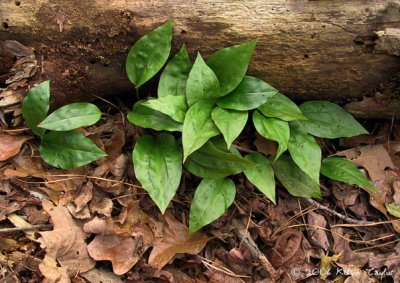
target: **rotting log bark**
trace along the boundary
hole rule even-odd
[[[186,43],[193,57],[198,49],[206,56],[220,48],[255,38],[260,38],[248,73],[265,80],[296,100],[323,99],[345,103],[351,102],[358,116],[364,116],[366,110],[359,110],[357,104],[365,96],[374,97],[376,87],[392,79],[400,70],[400,58],[393,56],[379,44],[379,35],[400,27],[400,1],[364,0],[322,0],[318,1],[288,0],[263,1],[259,0],[206,0],[202,1],[186,0],[167,1],[163,0],[148,1],[142,0],[89,0],[85,1],[25,0],[3,0],[0,4],[0,40],[16,40],[29,47],[34,47],[40,73],[35,80],[52,79],[52,93],[59,104],[75,100],[87,100],[89,93],[104,96],[112,94],[133,92],[133,87],[124,74],[124,61],[130,46],[141,36],[170,18],[175,18],[174,50],[178,49],[182,43]],[[392,116],[392,109],[383,106],[374,117]],[[0,61],[5,60],[0,52]],[[0,69],[6,68],[3,62]]]

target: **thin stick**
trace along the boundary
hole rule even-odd
[[[30,129],[28,128],[21,128],[17,129],[3,129],[0,131],[7,132],[17,132],[26,131]]]
[[[304,198],[303,200],[309,204],[317,207],[317,209],[323,210],[329,213],[330,214],[335,216],[339,218],[348,223],[356,224],[361,225],[370,225],[375,222],[373,222],[367,221],[350,218],[331,209],[323,205],[312,199],[308,199]]]
[[[236,228],[235,230],[238,236],[246,247],[247,247],[254,258],[258,259],[261,265],[270,275],[273,280],[275,278],[277,273],[275,269],[264,254],[260,251],[257,245],[252,238],[249,232],[244,228],[242,226],[240,222],[236,220],[234,220],[232,225]]]
[[[53,227],[53,225],[47,224],[40,224],[38,225],[34,225],[27,227],[6,228],[1,228],[0,230],[0,234],[13,233],[20,232],[24,232],[28,231],[44,229],[45,230],[51,230]]]
[[[35,184],[43,184],[54,183],[80,178],[84,178],[98,180],[124,185],[136,188],[142,188],[141,186],[128,183],[122,181],[109,179],[100,177],[90,176],[86,175],[68,174],[50,174],[46,175],[42,175],[44,176],[41,178],[55,177],[66,177],[68,178],[49,181],[31,181],[31,182],[18,179],[17,180],[24,183]]]

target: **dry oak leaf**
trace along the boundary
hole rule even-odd
[[[155,244],[149,258],[149,265],[161,270],[175,255],[180,253],[197,254],[202,250],[210,238],[199,232],[189,235],[188,227],[185,225],[179,222],[169,214],[167,213],[164,218],[163,235],[161,242]]]
[[[67,281],[61,281],[66,273],[69,277],[75,276],[81,272],[85,272],[91,269],[95,266],[95,262],[90,257],[87,251],[87,245],[85,241],[87,235],[72,217],[66,207],[60,206],[55,206],[51,203],[47,201],[42,201],[43,209],[50,215],[54,228],[52,231],[41,232],[45,247],[46,253],[44,260],[39,267],[41,271],[47,280],[46,282],[69,282]],[[60,267],[56,266],[58,261]]]
[[[25,141],[29,140],[32,137],[20,135],[16,136],[10,135],[4,133],[0,133],[0,161],[2,161],[6,160],[11,157],[17,155],[20,151],[21,147]]]
[[[137,263],[140,258],[140,255],[138,255],[137,250],[140,250],[139,243],[129,236],[119,235],[97,235],[93,241],[88,245],[88,251],[91,257],[97,261],[102,260],[108,260],[112,262],[113,272],[118,275],[121,275],[127,272]]]
[[[310,226],[309,230],[310,238],[311,242],[315,245],[325,250],[325,251],[329,250],[330,244],[325,230],[327,223],[324,217],[324,216],[321,215],[313,212],[309,212],[307,215],[307,221]]]

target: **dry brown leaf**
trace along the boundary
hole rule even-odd
[[[361,267],[365,266],[370,258],[375,256],[373,252],[369,252],[365,251],[355,252],[351,250],[348,239],[352,237],[348,234],[344,234],[342,228],[332,228],[331,230],[334,242],[333,251],[336,254],[342,254],[338,260],[339,263],[346,264],[351,264],[356,266]]]
[[[42,282],[55,283],[67,283],[71,282],[70,277],[70,275],[68,275],[68,271],[65,267],[61,266],[58,266],[56,260],[52,257],[50,257],[46,256],[43,260],[39,267],[40,270],[45,277],[44,281]]]
[[[168,282],[173,283],[194,283],[199,282],[194,279],[190,277],[186,274],[182,272],[175,268],[173,268],[166,270],[161,270],[159,278],[162,279],[166,279]]]
[[[90,204],[90,209],[92,212],[96,212],[97,214],[102,215],[107,217],[111,217],[111,215],[113,207],[113,203],[111,199],[109,198],[104,197],[100,199],[100,200],[95,197],[94,198]]]
[[[89,181],[82,187],[82,188],[79,194],[74,200],[74,202],[76,206],[76,212],[78,212],[82,210],[88,203],[92,198],[93,194],[92,192],[93,190],[93,183]]]
[[[156,221],[142,212],[139,206],[139,201],[130,201],[127,205],[127,207],[123,207],[121,212],[116,219],[107,218],[103,219],[96,217],[90,221],[84,224],[83,228],[86,233],[107,234],[127,235],[133,236],[143,244],[142,249],[145,250],[152,245],[154,241],[158,241],[162,236],[162,223]]]
[[[125,173],[129,159],[126,155],[122,154],[114,160],[112,162],[110,165],[110,171],[116,178],[117,180],[121,180]]]
[[[74,203],[68,203],[66,207],[67,207],[72,216],[77,219],[81,219],[83,220],[90,219],[91,217],[90,211],[88,207],[89,206],[85,206],[82,210],[78,211]]]
[[[280,236],[275,243],[274,249],[274,253],[272,255],[271,262],[274,267],[278,267],[280,266],[292,258],[300,248],[303,236],[300,231],[293,229],[286,229]]]
[[[378,281],[369,275],[367,271],[363,270],[362,270],[358,267],[354,265],[349,264],[349,265],[344,264],[336,263],[341,269],[344,275],[349,275],[349,277],[343,282],[346,283],[375,283]]]
[[[10,202],[6,197],[0,196],[0,221],[1,221],[5,220],[7,215],[19,210],[20,209],[20,205],[16,202]]]
[[[163,235],[161,242],[155,244],[149,258],[149,265],[159,269],[163,268],[175,255],[180,253],[197,254],[204,248],[209,239],[207,236],[199,232],[189,235],[188,228],[187,226],[179,222],[169,214],[167,213],[164,218]]]
[[[328,251],[330,246],[328,238],[325,230],[327,223],[324,217],[324,216],[321,215],[314,212],[309,212],[307,215],[307,221],[309,225],[310,223],[309,231],[310,239],[313,244],[319,247],[320,247],[326,251]],[[317,228],[320,227],[322,228]]]
[[[91,257],[97,261],[102,260],[108,260],[112,262],[113,272],[118,275],[121,275],[129,271],[137,262],[142,255],[137,253],[139,252],[141,247],[139,247],[137,242],[133,238],[129,236],[117,235],[97,235],[93,241],[88,245],[88,251]]]
[[[71,216],[67,208],[60,206],[55,206],[47,201],[43,201],[43,209],[50,215],[54,228],[52,231],[41,232],[46,251],[44,262],[40,265],[40,269],[43,274],[49,281],[47,282],[57,282],[49,280],[56,277],[62,279],[65,273],[70,277],[74,276],[82,272],[85,272],[91,269],[95,266],[95,262],[89,257],[87,250],[87,245],[85,241],[87,235],[83,231],[81,227],[77,223]],[[58,262],[60,266],[56,264]]]
[[[380,270],[382,275],[390,276],[393,278],[393,282],[400,282],[400,244],[397,244],[395,248],[394,247],[394,252],[386,254],[380,254],[373,257],[369,258],[369,266],[374,269],[378,271]]]
[[[120,156],[122,152],[122,148],[124,145],[126,140],[125,137],[125,131],[122,130],[115,126],[114,125],[112,130],[110,130],[114,133],[110,140],[105,142],[105,150],[108,154],[107,160],[112,161],[116,159]],[[120,122],[118,125],[122,125]]]
[[[114,220],[110,218],[104,219],[105,218],[100,218],[96,216],[94,218],[83,225],[83,230],[87,233],[100,234],[105,235],[116,234],[118,233],[117,229],[119,228],[115,227],[115,222]]]
[[[79,275],[89,281],[87,282],[94,283],[123,283],[123,282],[120,278],[120,277],[109,271],[104,270],[95,268],[92,269],[84,273],[82,273]]]
[[[352,161],[356,166],[365,168],[368,172],[371,179],[374,181],[385,179],[385,175],[384,173],[386,168],[395,168],[389,153],[385,144],[378,144],[374,145],[370,145],[351,149],[339,152],[335,155],[344,156],[348,159]]]
[[[31,137],[27,136],[19,135],[14,136],[3,133],[0,133],[0,161],[2,161],[6,160],[11,157],[17,155],[20,151],[21,147],[25,141],[29,140]]]

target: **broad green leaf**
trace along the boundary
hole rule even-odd
[[[219,81],[221,89],[221,96],[227,94],[236,88],[242,80],[245,75],[252,55],[255,47],[259,39],[222,49],[216,52],[209,57],[207,61],[207,65],[213,70],[217,77]]]
[[[245,159],[235,153],[225,151],[220,149],[215,146],[210,142],[207,142],[205,145],[188,157],[184,167],[191,173],[197,176],[204,178],[223,178],[228,176],[237,174],[256,165],[252,162]]]
[[[276,93],[275,95],[268,99],[266,103],[257,108],[262,112],[265,116],[278,118],[285,121],[302,120],[306,119],[299,108],[294,102],[284,95],[280,93]]]
[[[307,119],[307,121],[301,121],[301,123],[307,132],[315,136],[325,138],[329,138],[350,137],[368,133],[349,113],[339,106],[333,103],[325,101],[309,101],[311,102],[306,102],[300,105],[300,109]]]
[[[266,103],[268,99],[275,95],[279,91],[261,80],[250,76],[245,76],[238,86],[229,94],[217,100],[217,105],[222,108],[243,111],[251,110],[256,108]]]
[[[288,149],[292,158],[297,165],[308,175],[317,183],[319,183],[319,175],[321,164],[321,149],[313,137],[302,131],[296,127],[290,127],[290,137],[288,145]]]
[[[200,101],[190,107],[186,114],[183,126],[182,136],[182,140],[184,156],[184,161],[192,153],[204,145],[210,138],[215,136],[220,133],[218,129],[212,120],[211,115],[214,105],[214,103],[209,101]]]
[[[170,20],[165,23],[141,38],[133,45],[127,57],[126,64],[126,70],[128,77],[133,84],[138,88],[150,79],[160,70],[167,60],[170,52],[171,46],[173,22],[174,21]]]
[[[164,213],[169,203],[175,194],[179,186],[182,172],[182,153],[181,148],[174,138],[171,134],[164,133],[154,137],[146,135],[139,138],[135,146],[133,153],[133,160],[135,176],[140,182],[145,190],[147,191],[162,213]]]
[[[217,219],[222,215],[223,215],[233,202],[236,194],[236,188],[234,182],[229,179],[203,179],[197,188],[191,205],[189,217],[189,233],[193,233]]]
[[[344,158],[336,157],[329,157],[324,159],[323,159],[320,171],[323,175],[331,179],[341,181],[346,183],[358,185],[359,187],[366,188],[371,190],[376,191],[376,189],[373,184],[370,183],[359,169],[350,161]]]
[[[23,116],[32,132],[40,137],[43,136],[46,130],[36,126],[45,119],[47,115],[49,109],[50,91],[50,81],[48,80],[39,84],[30,90],[29,90],[28,94],[24,99],[22,105],[22,112]]]
[[[272,163],[275,175],[277,178],[288,191],[291,195],[299,197],[310,198],[321,198],[321,193],[319,185],[300,169],[288,155],[282,155],[279,159]]]
[[[186,96],[186,84],[188,77],[190,71],[192,67],[192,63],[190,59],[185,45],[183,45],[179,52],[175,56],[167,65],[163,71],[161,75],[158,87],[158,97],[169,96],[171,95],[176,96]]]
[[[135,125],[140,127],[153,129],[159,131],[163,130],[172,131],[182,131],[182,124],[174,120],[170,117],[158,111],[153,110],[141,104],[145,101],[138,101],[134,106],[132,111],[128,113],[127,117],[129,121]]]
[[[245,159],[259,165],[249,169],[244,170],[244,173],[247,179],[255,186],[275,204],[276,204],[275,191],[275,182],[273,169],[272,169],[270,160],[268,160],[265,156],[258,152],[254,152],[244,157]]]
[[[238,150],[235,146],[236,145],[231,145],[228,150],[225,140],[219,135],[210,139],[209,141],[218,149],[225,152],[230,153],[236,154],[237,156],[242,157],[242,156]]]
[[[177,122],[183,123],[188,107],[186,102],[186,98],[183,96],[176,96],[168,95],[155,99],[149,99],[143,102],[142,105],[149,108],[167,115]]]
[[[220,95],[220,89],[218,80],[216,76],[212,70],[208,67],[199,53],[198,52],[196,60],[189,74],[187,81],[186,88],[186,92],[187,102],[190,107],[197,102],[207,100],[216,100]]]
[[[400,218],[400,204],[398,203],[393,203],[389,204],[385,204],[387,211],[392,215],[398,218]]]
[[[275,118],[268,118],[264,116],[257,111],[253,112],[253,122],[256,129],[259,134],[264,137],[270,140],[276,141],[278,144],[278,150],[275,159],[278,159],[281,154],[286,151],[290,136],[290,130],[288,122]]]
[[[69,169],[85,165],[108,155],[100,149],[89,139],[85,137],[80,133],[73,131],[68,131],[60,132],[54,131],[46,134],[42,137],[40,148],[40,155],[43,160],[50,165],[64,169]]]
[[[227,110],[217,107],[212,111],[212,118],[214,122],[223,135],[227,145],[228,150],[235,139],[238,137],[245,126],[248,118],[248,113],[239,111],[231,110]]]
[[[50,130],[59,131],[67,131],[81,127],[88,126],[95,124],[101,117],[101,112],[97,106],[90,103],[79,102],[66,105],[58,109],[53,112],[44,120],[38,125],[38,127]]]

